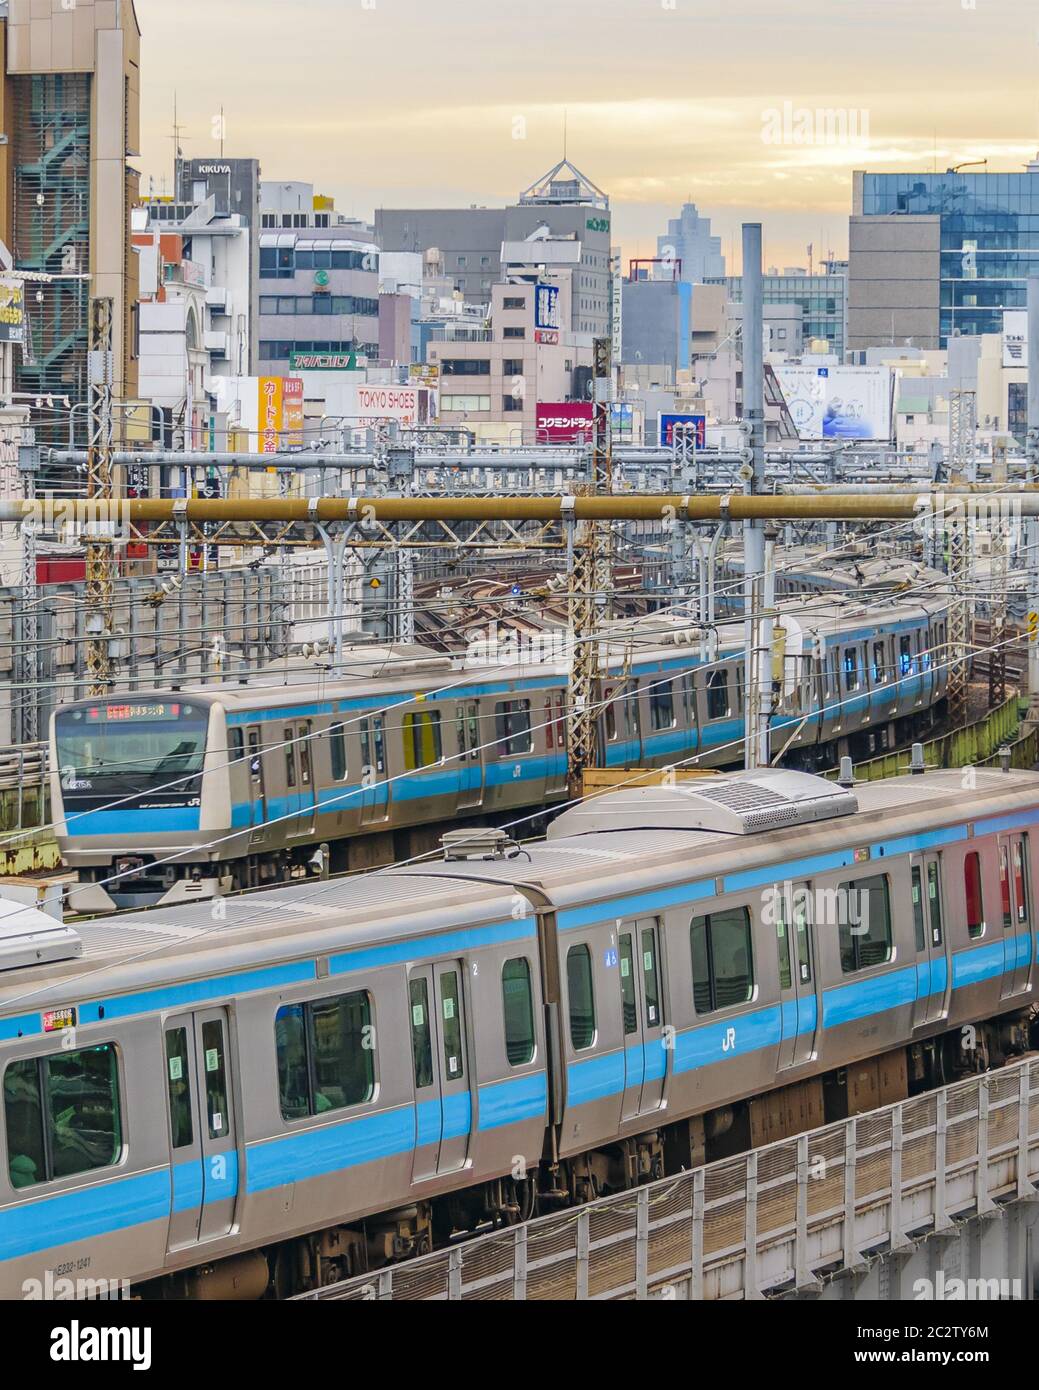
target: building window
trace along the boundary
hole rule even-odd
[[[490,374],[490,361],[481,359],[444,359],[441,363],[441,372],[443,376],[481,376]]]
[[[509,340],[512,339],[525,339],[525,327],[505,327],[503,330],[503,339]]]
[[[520,359],[504,359],[502,365],[502,370],[503,376],[510,377],[520,377],[524,375],[524,363],[522,358]]]
[[[505,297],[503,300],[503,308],[506,310],[522,310],[526,308],[526,301],[525,297]]]

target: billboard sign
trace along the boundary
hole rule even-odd
[[[559,287],[540,283],[536,286],[535,297],[535,342],[554,344],[559,342],[560,319],[559,314]]]
[[[706,445],[706,416],[698,414],[660,414],[660,443],[662,447],[672,448],[677,442],[694,442],[697,449],[703,449]],[[678,427],[678,437],[676,442],[676,427]]]
[[[361,418],[354,424],[354,428],[368,428],[392,420],[404,426],[416,426],[419,422],[419,391],[417,387],[383,386],[365,386],[356,387],[357,415]]]
[[[22,281],[4,278],[0,278],[0,341],[20,344],[24,342],[24,290]]]
[[[573,443],[582,440],[590,441],[594,431],[594,404],[590,402],[570,402],[566,403],[537,403],[536,434],[538,443]]]
[[[304,386],[302,378],[284,378],[282,388],[283,424],[282,445],[292,447],[302,447],[304,440]]]
[[[349,371],[358,370],[356,353],[341,354],[337,353],[313,353],[293,352],[290,356],[290,367],[296,371],[306,370],[321,371]]]
[[[277,453],[281,447],[303,445],[304,387],[300,378],[260,377],[258,385],[258,430],[260,438],[260,451],[264,453]]]
[[[801,440],[854,439],[885,441],[891,439],[891,370],[887,367],[810,366],[794,364],[776,365],[775,370],[794,424]]]
[[[1028,327],[1028,310],[1010,310],[1003,313],[1003,367],[1027,367]]]

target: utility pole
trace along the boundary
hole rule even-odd
[[[1030,485],[1039,482],[1039,277],[1033,275],[1028,282],[1028,424],[1026,448],[1026,480]],[[1039,694],[1039,636],[1032,615],[1039,612],[1039,518],[1028,517],[1024,525],[1025,563],[1028,576],[1028,689],[1033,702]]]
[[[573,646],[571,693],[570,739],[568,757],[570,795],[580,796],[585,771],[598,763],[598,694],[600,687],[600,642],[593,634],[612,613],[613,563],[612,532],[609,522],[592,520],[580,525],[570,522],[573,562],[569,569],[570,579],[569,612]],[[609,495],[612,491],[612,455],[610,435],[610,419],[612,384],[612,344],[609,338],[594,339],[593,389],[594,393],[593,480],[588,487],[577,490],[588,495]]]
[[[744,522],[745,704],[745,768],[749,770],[770,765],[770,751],[772,618],[768,614],[765,599],[765,535],[763,521],[749,520]],[[741,470],[745,494],[750,495],[763,491],[765,482],[765,435],[764,402],[762,237],[761,223],[743,224],[743,332],[743,419],[747,457]]]
[[[109,297],[91,300],[89,371],[91,418],[91,431],[87,481],[87,498],[89,503],[113,501],[112,449],[113,333],[113,302]],[[95,519],[90,521],[86,554],[87,668],[89,681],[88,695],[105,696],[111,683],[110,654],[113,612],[114,522]]]
[[[972,592],[973,551],[971,525],[962,505],[956,504],[946,510],[945,526],[949,547],[949,574],[951,597],[949,628],[950,652],[948,703],[950,721],[954,728],[964,726],[967,717],[973,599]],[[950,392],[950,437],[949,460],[950,479],[954,487],[962,484],[975,473],[976,419],[976,393],[967,389]]]

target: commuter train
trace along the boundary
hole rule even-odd
[[[305,876],[319,846],[327,843],[333,870],[364,868],[398,861],[432,848],[443,826],[480,820],[504,822],[566,803],[569,670],[564,662],[460,669],[449,659],[407,649],[402,658],[362,652],[342,681],[323,676],[311,665],[266,673],[258,682],[77,702],[56,711],[51,728],[52,813],[62,860],[80,873],[69,903],[79,913],[158,905]],[[864,758],[906,745],[940,719],[946,692],[947,599],[900,599],[895,592],[878,615],[848,596],[800,598],[779,606],[773,657],[772,755],[807,771],[833,764],[841,754]],[[606,767],[741,764],[744,713],[742,624],[729,623],[706,635],[670,613],[615,627],[603,663],[599,741]]]
[[[191,902],[71,927],[25,908],[0,923],[0,1297],[17,1298],[40,1286],[92,1291],[126,1282],[145,1297],[279,1297],[375,1267],[480,1229],[591,1198],[880,1105],[1027,1050],[1035,979],[1039,773],[976,769],[966,790],[960,772],[929,772],[849,788],[797,770],[712,775],[671,786],[617,790],[583,802],[554,821],[547,840],[518,849],[499,828],[452,834],[441,862],[230,897],[222,907]]]

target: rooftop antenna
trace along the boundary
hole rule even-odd
[[[174,179],[174,185],[176,189],[178,162],[183,158],[183,150],[181,144],[180,136],[183,128],[178,122],[177,92],[174,92],[174,101],[172,137],[174,145],[175,156]]]

